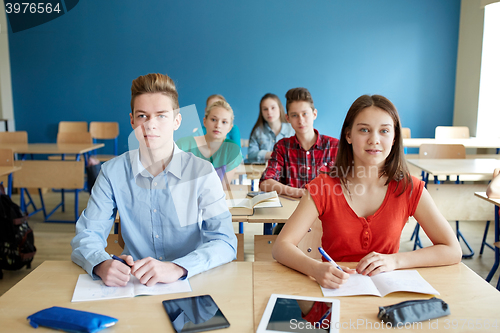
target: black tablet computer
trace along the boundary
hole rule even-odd
[[[191,297],[167,300],[162,302],[174,329],[177,333],[200,332],[230,327],[229,323],[216,304],[210,295],[192,296]]]

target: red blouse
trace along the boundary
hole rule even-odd
[[[322,242],[322,248],[337,262],[357,262],[372,251],[385,254],[397,253],[399,249],[402,230],[409,218],[414,214],[420,199],[425,183],[412,176],[413,188],[409,185],[403,194],[397,196],[401,189],[396,189],[398,182],[390,181],[384,201],[374,214],[365,218],[357,215],[349,205],[344,196],[339,179],[330,177],[326,174],[322,174],[309,183],[306,187],[314,201],[319,213],[319,218],[322,222],[323,231]]]

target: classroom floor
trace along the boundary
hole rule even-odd
[[[42,223],[42,214],[38,213],[29,218],[29,223],[34,232],[37,251],[31,269],[23,269],[16,271],[4,271],[4,277],[0,282],[0,296],[45,260],[70,260],[71,249],[70,242],[75,232],[75,224],[57,223]],[[489,248],[485,248],[483,255],[479,255],[480,245],[486,222],[475,222],[461,222],[459,226],[476,253],[472,259],[463,259],[463,262],[484,279],[489,272],[494,260],[494,253]],[[253,235],[262,235],[263,225],[244,223],[245,239],[244,249],[245,253],[245,261],[254,261]],[[411,251],[414,243],[409,239],[415,225],[415,220],[411,220],[404,229],[401,241],[401,251]],[[73,194],[67,194],[68,207],[65,214],[58,213],[54,215],[54,219],[61,218],[71,219],[73,215]],[[54,207],[60,197],[59,193],[49,193],[43,195],[48,207]],[[85,208],[89,196],[86,192],[80,194],[80,211]],[[492,243],[494,231],[492,222],[488,235],[488,241]],[[499,269],[490,283],[495,286],[499,278]],[[424,246],[430,245],[430,241],[423,234],[422,241]],[[19,195],[13,195],[13,200],[19,203]],[[239,229],[237,223],[233,223],[235,232]],[[452,228],[456,225],[453,221]],[[38,196],[34,195],[36,201]]]

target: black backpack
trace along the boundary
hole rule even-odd
[[[34,237],[32,229],[28,226],[27,215],[23,215],[18,205],[14,203],[8,195],[0,194],[0,279],[3,278],[2,269],[9,270],[18,270],[25,266],[29,269],[32,261],[36,252],[34,244]]]

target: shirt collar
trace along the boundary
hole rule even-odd
[[[163,172],[164,173],[168,172],[179,179],[181,178],[182,172],[182,152],[174,142],[174,147],[172,159]],[[135,149],[137,150],[130,151],[130,157],[134,179],[140,174],[144,177],[153,177],[146,169],[143,165],[140,160],[140,156],[139,149]]]
[[[317,130],[315,129],[313,129],[316,135],[317,135],[317,139],[316,141],[310,149],[315,148],[320,148],[321,146],[321,136]],[[295,147],[299,147],[303,149],[298,139],[296,133],[293,137],[294,139],[294,144],[297,146]]]

